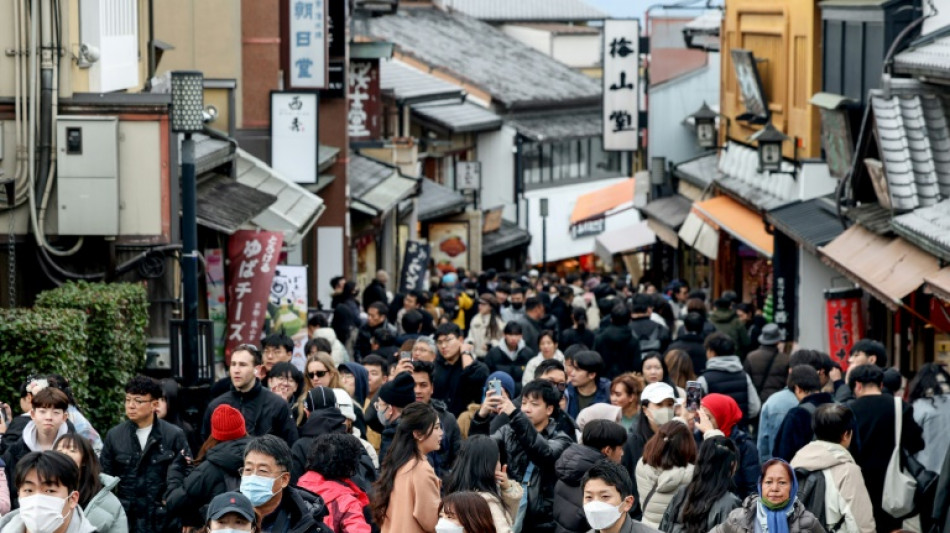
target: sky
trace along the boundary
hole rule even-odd
[[[652,5],[667,5],[675,3],[683,3],[682,0],[669,0],[664,2],[653,0],[583,0],[587,3],[607,13],[613,17],[638,17],[642,18],[647,8]],[[701,6],[706,3],[699,0],[695,0],[696,6]],[[722,0],[715,0],[714,4],[722,4]]]

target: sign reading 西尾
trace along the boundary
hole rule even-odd
[[[731,55],[740,92],[746,112],[737,119],[746,120],[763,124],[768,121],[769,117],[768,103],[765,94],[755,58],[751,50],[733,49]]]
[[[290,88],[327,88],[328,66],[327,59],[328,51],[327,46],[328,24],[326,0],[290,0],[288,14],[288,23],[290,74]]]
[[[456,190],[476,190],[480,189],[481,175],[481,163],[470,161],[458,161],[456,164]]]
[[[349,67],[348,88],[348,133],[351,140],[363,140],[379,138],[381,127],[381,116],[379,64],[378,60],[352,60]]]
[[[603,40],[603,148],[606,151],[636,151],[639,143],[639,21],[635,19],[612,19],[604,21]]]
[[[228,248],[228,325],[226,343],[226,364],[230,363],[230,355],[236,346],[247,343],[258,344],[267,314],[267,306],[272,287],[275,270],[280,254],[283,241],[283,233],[251,230],[239,230],[229,237]]]
[[[850,351],[855,342],[864,336],[864,330],[862,310],[862,291],[858,289],[826,290],[824,294],[826,302],[826,311],[829,339],[829,354],[834,361],[840,364],[843,370],[847,370]]]
[[[602,216],[597,218],[586,220],[575,224],[571,226],[571,236],[575,239],[597,235],[605,232],[606,218]]]
[[[427,268],[430,246],[426,243],[414,241],[407,241],[406,246],[400,279],[400,285],[399,292],[404,293],[415,290],[422,290],[428,272]]]
[[[271,165],[276,171],[298,183],[316,183],[318,171],[318,98],[316,93],[308,92],[281,92],[273,91],[271,95]]]

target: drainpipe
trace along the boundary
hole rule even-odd
[[[43,196],[49,176],[50,161],[52,142],[52,114],[53,90],[53,39],[51,25],[52,5],[46,4],[41,7],[41,24],[43,35],[41,42],[40,84],[41,88],[40,99],[40,113],[39,136],[37,160],[37,177],[35,193],[39,198]],[[48,5],[51,9],[42,9]]]

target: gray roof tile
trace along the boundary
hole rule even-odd
[[[501,226],[498,230],[488,233],[483,234],[482,239],[482,252],[483,256],[487,256],[497,254],[519,246],[527,246],[531,241],[531,236],[529,232],[512,222],[502,219]]]
[[[412,111],[423,119],[455,133],[482,132],[496,130],[502,126],[502,119],[491,111],[471,102],[463,103],[416,105],[412,106]]]
[[[798,242],[814,253],[817,247],[827,244],[844,231],[844,227],[838,217],[832,202],[821,197],[813,200],[795,202],[769,211],[767,217],[778,229]]]
[[[514,115],[508,117],[507,123],[521,134],[535,141],[543,141],[597,136],[602,134],[603,120],[600,109],[590,109],[555,114],[535,115]]]
[[[383,164],[366,157],[355,154],[351,154],[347,171],[348,183],[350,187],[350,196],[353,198],[359,198],[384,181],[398,172],[395,168]]]
[[[582,21],[604,19],[610,16],[580,0],[444,0],[444,4],[451,10],[456,11],[481,20],[502,21]]]
[[[420,194],[417,198],[416,207],[418,220],[424,222],[436,219],[450,214],[454,214],[464,210],[468,202],[463,195],[430,179],[422,179],[422,189]]]
[[[945,200],[930,206],[919,208],[913,211],[893,218],[892,225],[895,232],[928,251],[946,260],[950,260],[950,200]]]
[[[380,61],[380,88],[385,91],[392,91],[397,101],[419,102],[455,98],[460,100],[465,92],[461,87],[433,76],[403,63],[396,61]]]
[[[484,90],[505,108],[584,105],[591,105],[599,101],[601,96],[601,83],[518,41],[486,23],[458,13],[451,14],[436,8],[421,7],[401,9],[393,15],[371,19],[367,26],[370,38],[396,43],[398,52],[430,66],[444,71],[461,80]]]
[[[950,79],[950,35],[945,35],[928,41],[895,55],[893,65],[894,73],[907,74],[917,76],[941,78],[945,80]]]

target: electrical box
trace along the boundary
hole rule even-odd
[[[57,121],[57,160],[58,234],[82,236],[113,236],[119,233],[118,147],[118,117],[80,116],[60,116]]]

